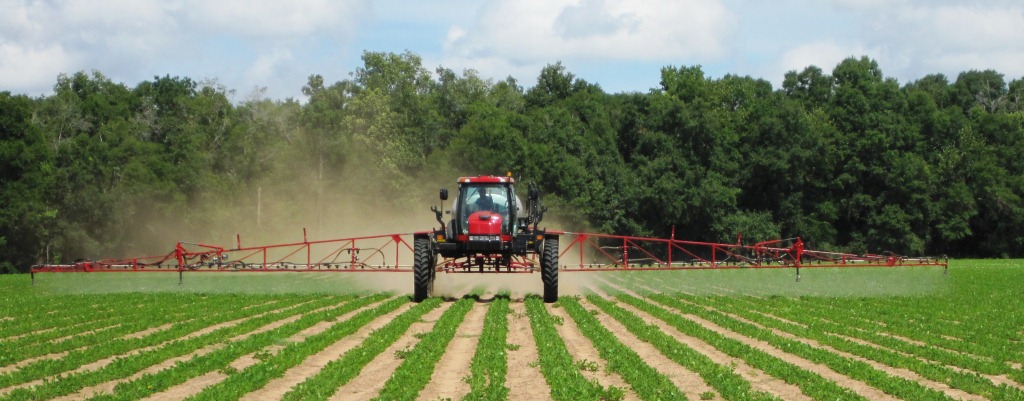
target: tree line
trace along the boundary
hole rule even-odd
[[[314,74],[302,89],[306,101],[268,99],[259,88],[241,99],[217,82],[163,75],[130,87],[94,71],[59,75],[52,95],[35,98],[0,91],[0,272],[25,271],[31,264],[164,251],[183,236],[201,238],[248,230],[257,238],[272,238],[271,231],[309,225],[327,229],[332,218],[352,209],[403,212],[413,208],[428,228],[438,186],[452,186],[456,176],[511,173],[540,185],[552,218],[578,229],[620,234],[667,236],[674,226],[677,238],[728,242],[800,237],[817,249],[979,257],[1024,257],[1024,78],[1009,81],[993,70],[961,72],[954,81],[938,73],[904,84],[884,76],[876,61],[866,57],[844,59],[829,73],[816,66],[786,73],[781,89],[762,79],[732,75],[711,79],[699,66],[662,68],[658,86],[645,93],[605,93],[599,85],[576,77],[560,63],[545,66],[529,89],[511,77],[498,81],[441,67],[431,72],[416,54],[365,52],[362,66],[334,84]]]

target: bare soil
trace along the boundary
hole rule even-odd
[[[146,399],[148,401],[165,401],[185,399],[200,392],[207,387],[214,385],[228,378],[226,374],[219,371],[211,371],[169,388]],[[231,342],[241,341],[253,335],[269,331],[300,319],[302,315],[295,315],[269,324],[247,333],[231,338],[227,342],[211,346],[208,352],[218,349]],[[240,371],[261,362],[255,356],[255,352],[240,357],[228,364],[231,368]],[[298,341],[308,335],[310,328],[307,329],[285,340],[286,341]],[[283,346],[274,344],[258,352],[266,352],[275,355]],[[340,303],[315,309],[306,313],[314,313],[340,307],[345,303]],[[324,326],[325,321],[310,327],[317,327],[320,331],[325,330],[329,325]],[[345,316],[350,316],[356,312],[350,312]]]
[[[514,349],[508,351],[508,372],[505,385],[510,388],[509,401],[551,401],[550,388],[539,368],[539,355],[529,320],[525,312],[525,306],[521,303],[512,303],[510,306],[508,342]]]
[[[469,393],[470,389],[469,384],[462,379],[469,375],[471,363],[476,351],[478,343],[484,327],[484,318],[487,312],[489,304],[477,302],[467,314],[456,335],[448,345],[434,372],[428,385],[421,392],[418,398],[426,400],[448,399],[457,400]]]
[[[641,340],[630,332],[626,327],[610,316],[602,312],[595,315],[602,325],[616,336],[620,342],[627,344],[635,352],[652,368],[669,379],[688,399],[703,400],[702,394],[710,393],[715,395],[712,400],[722,400],[718,392],[705,382],[700,375],[676,363],[662,354],[659,350],[652,345]],[[586,309],[596,311],[600,309],[583,299],[581,303]]]
[[[779,378],[774,377],[757,368],[751,366],[741,359],[732,357],[722,352],[701,340],[686,334],[669,325],[663,321],[652,316],[630,305],[623,303],[617,303],[617,305],[633,313],[642,319],[645,323],[654,325],[688,347],[704,355],[720,366],[731,366],[733,371],[748,381],[753,389],[775,395],[784,400],[805,401],[810,401],[812,398],[803,394],[797,386],[790,384]],[[638,295],[616,286],[616,289],[629,293],[638,298]]]
[[[403,361],[395,354],[401,350],[411,350],[420,340],[415,337],[416,333],[428,333],[442,314],[453,305],[453,302],[445,302],[439,307],[425,314],[420,321],[412,324],[406,332],[393,344],[386,349],[371,362],[363,368],[359,375],[340,387],[330,399],[331,401],[368,400],[374,398],[380,392],[387,380]]]
[[[327,363],[340,357],[363,342],[373,332],[384,326],[396,317],[414,306],[410,303],[378,317],[351,335],[345,337],[327,347],[321,351],[312,355],[299,364],[286,371],[282,377],[271,381],[265,387],[241,397],[243,401],[253,401],[279,399],[296,385],[317,374]]]
[[[588,362],[597,364],[596,371],[581,369],[581,373],[589,379],[597,381],[602,387],[614,386],[622,390],[625,394],[624,401],[638,401],[639,399],[629,384],[622,379],[617,373],[606,372],[607,361],[600,357],[599,352],[582,332],[568,314],[562,308],[554,307],[550,304],[545,304],[549,314],[557,319],[561,317],[563,324],[556,324],[556,328],[565,344],[569,353],[576,362]]]

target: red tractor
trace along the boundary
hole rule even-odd
[[[430,297],[437,272],[533,272],[540,269],[545,303],[558,300],[558,278],[559,236],[537,227],[546,209],[541,204],[537,187],[530,185],[525,205],[517,195],[513,177],[491,176],[458,178],[459,191],[451,210],[432,208],[441,227],[431,232],[416,233],[414,237],[414,300],[418,302]],[[448,189],[440,189],[441,204],[448,199]],[[438,254],[444,259],[438,263]],[[446,223],[445,214],[450,217]]]

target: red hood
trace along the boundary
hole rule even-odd
[[[501,235],[503,218],[499,213],[484,211],[480,211],[471,214],[469,218],[469,235]]]

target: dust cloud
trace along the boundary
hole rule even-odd
[[[437,223],[429,207],[440,204],[437,191],[442,187],[454,188],[457,172],[423,172],[411,177],[381,169],[367,155],[351,155],[342,163],[320,162],[301,157],[291,157],[262,180],[242,187],[223,188],[219,187],[206,188],[196,199],[191,199],[185,210],[155,202],[152,208],[137,211],[133,219],[139,223],[128,229],[122,255],[104,255],[100,257],[130,257],[169,253],[179,241],[236,248],[240,242],[242,247],[288,243],[431,230]]]
[[[282,150],[289,153],[272,156],[274,166],[264,178],[250,184],[235,186],[212,185],[199,191],[199,195],[184,205],[154,200],[152,207],[136,211],[133,219],[139,223],[128,228],[120,255],[100,255],[96,258],[117,258],[169,254],[178,242],[213,245],[229,249],[323,241],[345,238],[410,233],[430,230],[438,226],[431,206],[450,208],[451,200],[442,203],[438,196],[439,188],[448,188],[454,196],[457,177],[499,172],[458,171],[449,165],[428,160],[428,168],[414,173],[402,173],[383,167],[375,154],[355,146],[338,160],[297,155],[303,150]],[[493,293],[507,292],[517,297],[543,293],[540,272],[533,274],[438,274],[435,290],[438,295],[460,297],[472,289]],[[412,268],[412,236],[402,236],[405,243],[393,243],[389,237],[378,240],[360,240],[348,247],[359,248],[358,261],[373,265]],[[354,290],[393,292],[403,294],[412,293],[412,273],[335,273],[346,277],[344,285]],[[551,207],[540,227],[555,230],[587,230],[579,222],[583,221],[565,201],[552,197]],[[338,252],[338,242],[309,246],[310,261],[347,262],[351,254]],[[267,261],[285,260],[305,264],[307,251],[299,246],[268,251]],[[588,284],[583,274],[561,274],[561,295],[579,294]],[[281,282],[281,290],[305,292],[309,290],[334,291],[293,278],[267,278],[267,282]],[[263,260],[262,256],[238,252],[229,257],[255,263]],[[276,292],[268,283],[260,287],[267,291]],[[193,275],[195,280],[204,280],[206,275]]]

